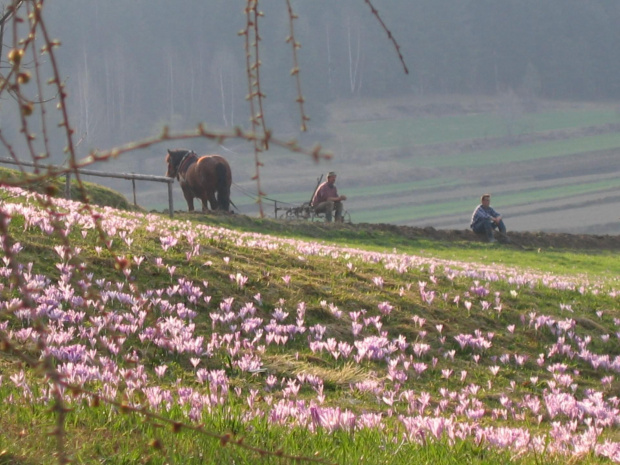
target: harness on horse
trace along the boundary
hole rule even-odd
[[[185,174],[190,166],[198,160],[197,154],[193,151],[189,150],[183,157],[180,162],[177,169],[177,178],[180,182],[185,180]],[[187,163],[187,166],[183,166]]]

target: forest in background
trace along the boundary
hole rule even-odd
[[[532,107],[538,98],[569,100],[611,100],[620,98],[619,68],[620,64],[620,3],[612,0],[503,0],[378,0],[373,3],[400,46],[410,74],[406,74],[377,19],[361,0],[291,1],[298,18],[294,23],[296,40],[302,45],[299,54],[303,92],[312,126],[317,131],[326,121],[325,105],[343,99],[370,98],[441,94],[494,94],[514,90]],[[249,117],[245,98],[248,92],[243,41],[237,34],[245,25],[244,2],[185,0],[173,3],[162,0],[107,1],[79,0],[59,0],[45,7],[49,33],[63,42],[57,53],[70,97],[70,109],[81,151],[107,148],[158,133],[165,124],[172,128],[193,127],[199,121],[219,127],[247,126]],[[288,15],[284,2],[263,2],[264,21],[259,24],[261,39],[262,84],[265,94],[267,124],[294,135],[298,133],[296,91],[290,72],[292,64]],[[0,108],[3,131],[20,130]],[[147,170],[148,163],[137,163],[134,170]]]

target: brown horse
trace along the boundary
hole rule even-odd
[[[202,212],[208,211],[208,201],[212,210],[218,210],[229,211],[230,201],[230,188],[232,181],[230,166],[227,161],[219,155],[210,155],[198,156],[195,152],[185,149],[169,150],[166,159],[168,166],[166,176],[172,178],[176,177],[179,181],[190,212],[194,210],[194,197],[202,200]]]

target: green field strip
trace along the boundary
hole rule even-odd
[[[421,205],[405,205],[368,211],[359,211],[352,212],[355,222],[386,223],[393,223],[465,213],[469,214],[476,207],[476,200],[469,199],[446,202],[428,203]],[[498,206],[497,210],[501,212],[511,207],[536,202],[548,201],[578,195],[590,194],[607,190],[620,188],[620,179],[615,178],[607,180],[588,183],[552,187],[535,190],[531,189],[503,194],[493,194],[494,204]]]
[[[453,187],[461,184],[462,180],[459,178],[432,178],[400,183],[392,183],[381,185],[376,185],[365,187],[356,187],[354,188],[338,186],[339,191],[351,198],[355,198],[369,196],[377,196],[412,192],[424,189]],[[298,204],[309,200],[310,193],[290,192],[288,193],[279,193],[267,195],[267,197],[283,202]]]
[[[535,160],[578,155],[588,156],[588,152],[593,152],[607,150],[620,149],[620,132],[602,135],[590,136],[564,140],[539,143],[518,147],[496,150],[470,152],[454,155],[439,156],[410,159],[409,164],[422,168],[443,168],[448,167],[459,168],[468,168],[517,162],[533,161]]]
[[[348,133],[353,136],[359,136],[363,142],[365,149],[384,149],[414,145],[428,145],[485,138],[503,137],[508,135],[508,122],[499,114],[474,114],[457,116],[370,121],[349,123],[345,126]],[[511,123],[513,134],[531,134],[556,130],[595,126],[620,122],[620,118],[614,109],[599,109],[597,110],[563,110],[525,115]]]
[[[508,194],[494,194],[494,203],[506,206],[523,204],[535,201],[551,200],[568,196],[592,193],[620,187],[620,179],[610,179],[599,181],[515,192]],[[389,222],[402,221],[449,214],[458,214],[465,207],[471,207],[471,200],[463,202],[446,202],[412,206],[408,205],[369,210],[355,213],[356,220],[363,222]],[[448,178],[440,180],[430,179],[401,183],[346,189],[346,193],[350,199],[360,200],[366,197],[372,197],[409,192],[413,194],[419,194],[424,190],[460,186],[461,180],[457,178]],[[309,200],[309,194],[296,192],[292,193],[273,194],[267,195],[267,199],[274,199],[282,203],[282,207],[297,206]],[[237,206],[244,206],[256,204],[256,200],[246,197],[234,201]],[[265,200],[265,208],[268,212],[272,204],[272,200]],[[433,215],[434,211],[442,213]]]

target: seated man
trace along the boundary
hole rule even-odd
[[[337,188],[335,187],[336,173],[332,171],[327,174],[327,181],[323,182],[317,189],[313,197],[311,204],[313,206],[316,213],[325,213],[325,222],[332,222],[332,214],[335,209],[335,222],[342,222],[343,220],[342,214],[343,210],[343,206],[342,202],[348,198],[344,195],[338,195]]]
[[[481,197],[481,203],[473,212],[470,226],[473,231],[479,234],[485,234],[488,242],[495,242],[493,230],[498,228],[500,237],[506,242],[510,242],[506,234],[506,229],[501,215],[490,206],[490,194],[483,194]]]

